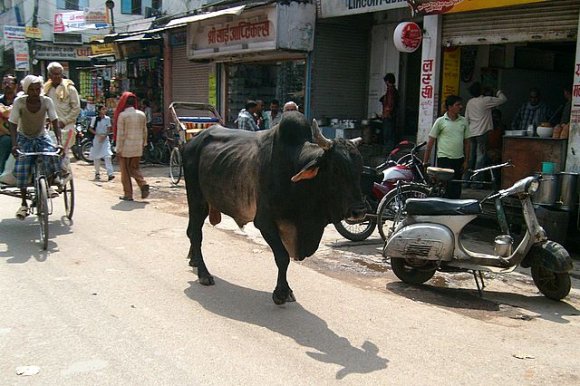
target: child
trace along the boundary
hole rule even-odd
[[[107,108],[102,105],[97,105],[98,116],[94,117],[91,122],[88,129],[94,135],[93,144],[89,155],[89,159],[94,160],[95,172],[95,180],[100,181],[100,161],[103,157],[108,176],[108,181],[114,179],[112,162],[111,159],[112,154],[111,147],[108,135],[111,131],[111,121],[110,117],[106,116]]]

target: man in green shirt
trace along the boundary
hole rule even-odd
[[[462,99],[458,96],[452,95],[446,98],[445,104],[447,111],[444,115],[436,120],[429,134],[429,139],[424,157],[424,163],[429,162],[433,146],[437,142],[437,167],[453,169],[455,171],[454,180],[461,180],[463,172],[468,164],[469,146],[469,142],[468,138],[470,134],[467,120],[459,114],[463,107]],[[449,182],[445,196],[448,198],[460,198],[461,194],[461,182]]]

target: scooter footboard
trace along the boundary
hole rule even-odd
[[[451,230],[444,226],[437,224],[427,224],[423,223],[406,226],[396,232],[388,241],[385,245],[383,252],[384,257],[407,258],[415,258],[429,260],[451,261],[453,257],[453,252],[455,245],[455,239]]]

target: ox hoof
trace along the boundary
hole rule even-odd
[[[209,276],[207,277],[199,277],[198,279],[200,284],[206,286],[216,285],[215,284],[215,282],[213,276]]]
[[[272,296],[273,300],[276,305],[281,305],[286,303],[287,302],[295,302],[296,298],[294,297],[293,292],[291,289],[286,296],[282,295],[283,294],[278,294],[274,291]]]

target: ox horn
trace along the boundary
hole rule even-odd
[[[332,141],[326,138],[322,133],[317,122],[314,118],[311,126],[313,138],[316,144],[318,144],[321,148],[325,150],[329,150],[330,149],[332,145]]]

